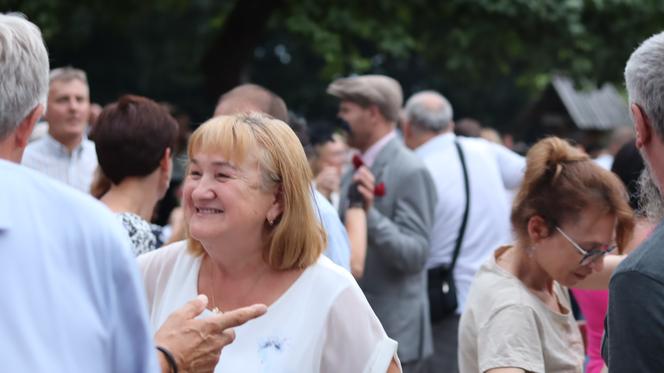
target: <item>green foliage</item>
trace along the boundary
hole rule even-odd
[[[546,86],[552,72],[563,72],[586,84],[600,84],[607,81],[621,85],[624,64],[630,53],[644,38],[660,30],[664,7],[664,2],[643,0],[519,0],[375,1],[368,2],[342,1],[290,0],[288,9],[283,9],[277,19],[285,19],[286,31],[296,43],[308,46],[312,53],[325,61],[318,72],[319,79],[329,82],[334,77],[356,73],[379,72],[406,77],[401,79],[407,92],[422,87],[450,90],[444,94],[457,95],[462,112],[472,113],[492,123],[511,122],[526,102]],[[509,95],[516,100],[513,108],[499,108],[503,113],[488,113],[485,106],[478,106],[477,102],[496,103],[502,101],[497,95]],[[418,74],[412,68],[418,68],[429,74],[416,81],[408,78]],[[272,29],[284,31],[283,23],[273,22]],[[393,61],[389,66],[380,61]]]
[[[310,116],[332,116],[334,103],[323,91],[332,78],[357,73],[383,73],[393,75],[401,81],[407,94],[419,89],[434,88],[449,96],[460,114],[476,116],[494,125],[507,127],[526,103],[548,83],[552,72],[564,72],[583,83],[622,82],[623,64],[639,42],[662,28],[664,2],[649,0],[379,0],[360,1],[343,0],[284,0],[283,5],[272,14],[265,34],[237,80],[251,80],[266,85],[285,97],[290,106]],[[211,110],[210,97],[205,98],[202,87],[207,77],[200,70],[200,60],[210,48],[217,48],[215,36],[222,32],[237,1],[191,0],[162,0],[130,1],[0,0],[0,9],[21,11],[42,28],[54,65],[72,64],[87,69],[91,78],[94,98],[102,102],[113,100],[121,93],[133,92],[175,102],[194,114],[196,119],[203,120]],[[241,0],[261,6],[259,0]],[[246,18],[245,23],[250,26],[254,20]]]
[[[326,64],[321,73],[321,77],[327,79],[353,71],[359,73],[368,71],[372,66],[372,53],[386,53],[392,56],[405,58],[412,52],[417,42],[408,34],[407,26],[411,18],[410,9],[399,2],[391,1],[378,1],[375,8],[364,3],[351,1],[341,1],[291,0],[275,19],[284,18],[287,31],[302,42],[311,46],[313,52],[323,58]],[[272,29],[278,29],[281,23],[273,22]]]

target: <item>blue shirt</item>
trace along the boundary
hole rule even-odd
[[[345,227],[341,221],[336,210],[326,198],[313,187],[313,200],[315,212],[321,223],[327,235],[327,240],[328,244],[324,254],[334,262],[350,272],[350,245],[348,236]]]
[[[159,370],[148,324],[145,295],[126,235],[110,211],[94,199],[25,167],[0,160],[0,292],[2,307],[0,311],[0,351],[2,371],[14,372],[154,372]]]

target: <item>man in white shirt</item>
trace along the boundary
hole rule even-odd
[[[458,321],[474,275],[480,266],[499,245],[511,242],[510,207],[505,190],[516,188],[521,182],[525,165],[524,158],[502,146],[479,138],[456,137],[454,133],[453,112],[451,105],[442,95],[433,91],[425,91],[413,95],[406,103],[403,127],[404,141],[424,161],[436,184],[438,199],[431,239],[431,253],[427,263],[427,269],[450,265],[466,204],[465,186],[462,165],[454,142],[458,141],[464,154],[468,174],[470,200],[467,225],[454,271],[458,307],[456,312],[432,324],[434,343],[434,355],[430,362],[431,371],[457,371],[457,335]]]
[[[40,139],[29,144],[25,151],[22,163],[27,166],[65,183],[85,193],[89,193],[94,173],[97,166],[97,160],[94,143],[87,138],[86,131],[90,108],[89,89],[86,75],[84,71],[70,67],[63,67],[51,71],[47,104],[45,118],[48,123],[48,133]]]

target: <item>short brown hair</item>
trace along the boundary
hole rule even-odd
[[[321,224],[317,221],[312,202],[311,174],[304,151],[296,135],[286,123],[261,113],[246,113],[238,115],[214,117],[203,124],[190,136],[188,151],[189,160],[200,152],[212,152],[217,153],[240,165],[249,154],[257,154],[262,176],[261,188],[268,190],[278,189],[282,193],[283,213],[269,229],[268,237],[263,254],[264,261],[274,269],[283,270],[308,267],[316,261],[326,245],[326,238]],[[204,251],[202,244],[188,235],[188,249],[195,255],[201,255]]]
[[[600,167],[591,160],[588,155],[561,139],[554,137],[549,137],[538,142],[527,152],[527,164],[524,179],[513,203],[511,219],[517,238],[523,242],[528,243],[528,220],[537,214],[542,217],[549,226],[550,231],[565,221],[577,219],[580,213],[590,205],[601,206],[608,213],[615,215],[617,220],[616,233],[616,242],[621,249],[627,244],[631,237],[634,224],[632,211],[628,203],[628,196],[622,183],[613,173]]]
[[[115,185],[127,177],[148,175],[158,168],[160,162],[167,148],[173,149],[178,132],[178,124],[165,107],[145,97],[129,95],[124,95],[116,102],[109,105],[103,109],[91,134],[91,138],[95,143],[99,165],[104,173]]]

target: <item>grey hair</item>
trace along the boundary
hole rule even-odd
[[[48,54],[42,38],[41,32],[37,26],[25,19],[24,15],[17,13],[4,14],[0,13],[0,139],[4,139],[17,128],[19,124],[37,105],[41,104],[45,106],[48,92],[49,80],[49,63]]]
[[[631,55],[626,65],[624,75],[630,102],[638,104],[644,111],[648,118],[651,122],[657,134],[664,137],[664,32],[652,36],[642,43]]]
[[[74,80],[79,80],[87,86],[88,84],[87,75],[85,71],[69,66],[65,66],[67,67],[62,67],[51,70],[49,79],[49,83],[56,81],[68,82]]]
[[[423,91],[415,94],[408,99],[405,106],[405,114],[406,118],[411,124],[419,129],[436,132],[440,132],[449,129],[452,122],[453,116],[453,109],[449,101],[443,96],[437,92],[433,91]]]
[[[649,169],[649,165],[643,169],[637,182],[638,186],[637,196],[638,198],[638,214],[647,218],[650,222],[657,223],[661,221],[664,216],[664,200],[656,183]]]

